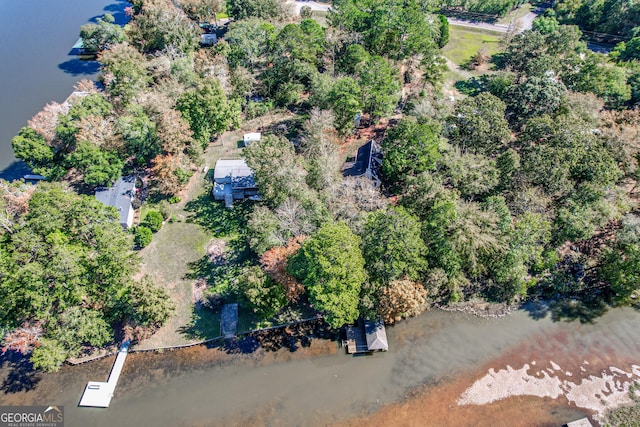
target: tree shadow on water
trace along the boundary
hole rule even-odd
[[[130,18],[124,12],[125,8],[131,6],[131,2],[124,0],[120,0],[115,2],[104,7],[103,9],[106,13],[110,13],[114,18],[116,24],[123,26],[129,22]]]
[[[549,315],[552,321],[557,322],[562,321],[567,322],[578,321],[583,324],[593,324],[600,317],[607,313],[611,305],[608,297],[601,294],[588,293],[577,297],[569,297],[547,301],[533,301],[525,303],[522,308],[528,312],[529,316],[536,320],[543,319]]]
[[[0,387],[5,394],[10,394],[23,392],[33,390],[41,379],[40,374],[34,368],[29,358],[16,351],[9,350],[0,356],[0,367],[8,372]]]
[[[84,60],[77,58],[63,62],[57,67],[66,73],[74,76],[87,75],[93,75],[99,72],[100,66],[98,62],[93,60]]]

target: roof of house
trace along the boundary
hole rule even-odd
[[[245,143],[248,142],[260,141],[261,137],[261,133],[259,132],[251,132],[253,133],[248,133],[243,135],[243,140]]]
[[[216,162],[214,170],[214,181],[221,184],[226,183],[231,184],[233,188],[252,188],[256,186],[252,171],[243,159],[221,159]]]
[[[343,166],[343,176],[362,176],[373,166],[372,163],[375,158],[380,158],[380,150],[374,140],[370,140],[358,148],[354,162],[345,163]]]
[[[382,318],[374,321],[370,320],[365,320],[364,323],[367,346],[370,351],[380,350],[383,351],[388,351],[388,344],[385,327]]]
[[[135,192],[135,176],[129,176],[127,177],[121,177],[115,182],[113,186],[108,188],[104,187],[99,187],[95,194],[97,200],[108,206],[113,206],[117,208],[120,214],[120,223],[126,223],[130,209],[133,209],[132,202]]]

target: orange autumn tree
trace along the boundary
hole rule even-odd
[[[288,302],[295,302],[304,293],[304,289],[303,285],[287,272],[287,260],[299,250],[303,241],[309,236],[301,235],[289,240],[286,246],[280,246],[274,247],[266,251],[260,258],[260,263],[264,271],[268,273],[273,280],[282,285],[285,291]]]
[[[407,277],[402,278],[391,282],[380,290],[379,303],[380,304],[378,310],[384,321],[388,323],[392,323],[404,317],[414,316],[423,312],[427,305],[427,292],[422,284],[411,280]]]

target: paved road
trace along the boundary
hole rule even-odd
[[[311,7],[312,10],[324,11],[328,11],[329,10],[331,5],[328,3],[323,3],[312,1],[295,1],[295,8],[296,14],[299,14],[302,7],[306,5],[307,6]]]
[[[476,21],[466,20],[449,17],[449,24],[458,26],[483,29],[501,33],[506,33],[509,29],[511,25],[501,24],[493,24],[480,21]],[[532,28],[532,24],[535,18],[544,12],[544,8],[538,7],[516,21],[512,24],[517,26],[518,32],[522,32]],[[330,4],[311,1],[294,1],[296,13],[299,14],[302,7],[308,5],[312,10],[327,11],[330,9]],[[613,49],[609,46],[593,43],[588,43],[589,49],[595,52],[604,53],[609,53]]]
[[[448,21],[452,25],[467,27],[478,28],[502,33],[506,33],[510,29],[510,25],[506,24],[495,24],[478,21],[466,20],[448,17]],[[517,32],[522,32],[531,29],[533,21],[536,17],[544,12],[544,8],[537,8],[512,23],[517,27]]]

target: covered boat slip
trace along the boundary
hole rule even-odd
[[[372,321],[359,319],[355,326],[345,326],[345,332],[346,338],[343,342],[343,344],[349,354],[370,353],[376,351],[388,351],[388,342],[384,322],[380,319]]]

